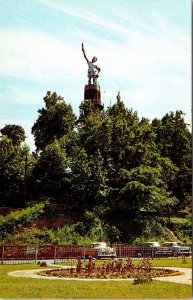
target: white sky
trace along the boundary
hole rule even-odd
[[[76,115],[79,115],[79,106],[83,98],[84,86],[87,82],[87,65],[81,50],[81,43],[84,42],[86,54],[89,59],[96,55],[98,59],[97,63],[101,70],[99,79],[102,93],[102,101],[106,108],[115,102],[118,90],[126,106],[138,112],[139,117],[154,118],[162,118],[167,112],[181,110],[186,114],[185,119],[187,123],[191,123],[191,0],[86,0],[0,0],[0,129],[7,124],[14,124],[21,125],[25,130],[28,137],[27,142],[32,150],[34,150],[33,139],[31,129],[38,116],[37,110],[44,106],[43,98],[48,90],[63,96],[66,102],[71,104]]]

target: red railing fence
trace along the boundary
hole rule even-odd
[[[69,246],[71,245],[63,246],[50,245],[48,246],[0,246],[0,258],[1,264],[8,263],[37,263],[38,261],[51,260],[55,263],[65,261],[70,261],[75,260],[79,257],[86,259],[88,255],[86,254],[91,253],[90,255],[97,259],[97,252],[95,251],[91,252],[91,248],[84,246]],[[149,249],[142,247],[138,246],[124,245],[115,245],[116,253],[116,258],[138,258],[149,257],[153,258],[172,257],[172,253],[165,248],[157,248]],[[178,257],[187,255],[191,256],[192,252],[184,254],[183,253]]]

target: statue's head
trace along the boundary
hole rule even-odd
[[[94,56],[92,59],[92,61],[93,63],[97,61],[97,57]]]

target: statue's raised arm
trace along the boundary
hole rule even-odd
[[[86,56],[84,48],[84,44],[82,42],[82,48],[83,54],[87,62],[88,64],[89,62],[89,61],[87,57]]]
[[[89,80],[88,83],[91,84],[91,79],[93,79],[93,84],[97,84],[97,79],[99,76],[100,68],[96,66],[98,65],[93,64],[97,61],[97,58],[95,56],[93,57],[91,63],[88,59],[85,53],[84,46],[83,42],[82,44],[82,48],[83,54],[88,64],[88,76]]]

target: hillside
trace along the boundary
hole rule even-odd
[[[5,215],[6,208],[1,208],[0,210],[5,216],[0,218],[0,223],[1,245],[41,245],[56,244],[60,245],[73,244],[85,245],[100,239],[105,239],[111,243],[118,242],[116,243],[139,244],[145,241],[151,241],[155,240],[160,241],[180,241],[190,243],[191,241],[191,219],[187,212],[182,212],[183,218],[181,217],[171,216],[171,221],[170,228],[168,228],[165,217],[156,217],[145,225],[141,233],[139,231],[140,225],[137,231],[130,232],[126,229],[129,223],[127,220],[126,216],[122,216],[121,221],[111,215],[101,219],[91,212],[88,212],[83,216],[79,210],[78,214],[74,207],[59,205],[46,206],[38,204],[30,208],[24,209],[14,209],[14,212],[9,209],[9,213]],[[109,222],[109,218],[111,218],[111,222]],[[10,223],[12,223],[12,227],[10,227]]]

